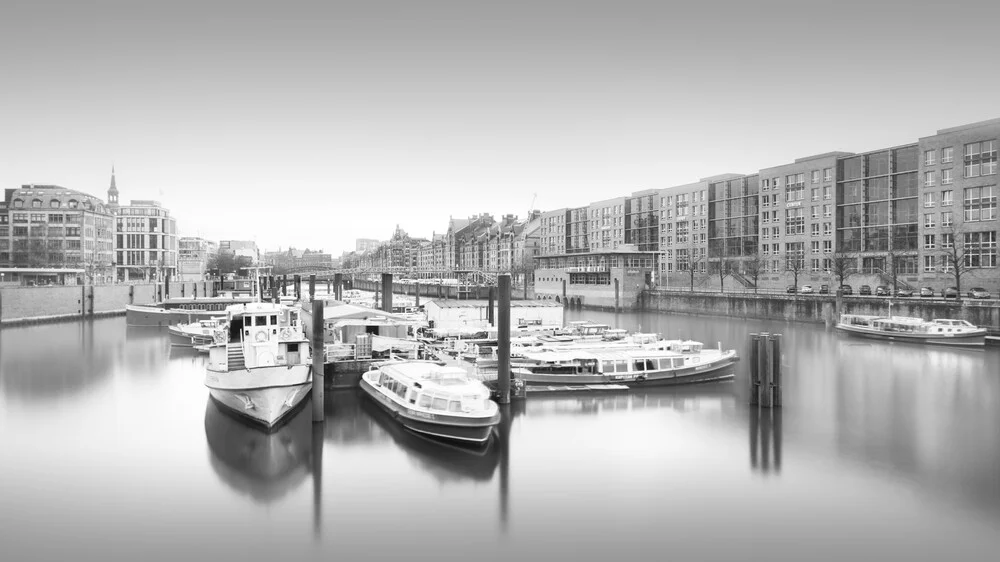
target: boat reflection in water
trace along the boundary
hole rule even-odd
[[[413,433],[407,430],[384,410],[370,400],[361,400],[361,395],[350,393],[361,402],[361,408],[375,423],[384,432],[389,435],[398,446],[409,454],[415,463],[441,482],[450,482],[468,479],[487,482],[492,479],[500,460],[501,445],[495,439],[491,440],[483,447],[465,447]]]
[[[296,413],[276,430],[271,432],[246,423],[223,409],[212,399],[208,397],[205,418],[205,432],[211,455],[211,465],[221,480],[239,493],[248,495],[255,502],[266,503],[279,499],[302,484],[310,474],[312,457],[311,428],[311,417],[307,407]]]

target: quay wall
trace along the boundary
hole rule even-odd
[[[649,290],[642,293],[641,310],[677,313],[701,314],[759,319],[834,324],[842,313],[855,314],[884,315],[888,313],[888,299],[868,296],[798,295],[705,293],[682,291]],[[993,333],[1000,333],[1000,306],[994,301],[978,301],[972,300],[903,298],[893,299],[892,314],[896,316],[909,316],[927,319],[941,318],[964,319],[978,326],[987,328]]]
[[[0,288],[0,326],[8,325],[77,319],[83,317],[123,314],[127,304],[151,304],[159,302],[166,297],[164,284],[146,283],[141,284],[87,285],[47,286],[40,287],[12,286]],[[171,283],[169,295],[173,297],[194,296],[196,292],[199,297],[213,292],[212,284],[208,282]]]

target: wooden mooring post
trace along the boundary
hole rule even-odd
[[[312,422],[323,422],[325,418],[324,403],[324,371],[325,349],[324,343],[325,339],[324,328],[324,303],[322,299],[312,300],[312,328],[311,333],[312,371],[312,403],[313,407]]]
[[[499,296],[497,320],[498,344],[497,352],[498,362],[498,382],[499,404],[506,404],[510,402],[510,315],[511,279],[509,274],[502,274],[498,276]]]
[[[748,344],[748,357],[750,366],[749,381],[749,404],[767,408],[778,407],[782,406],[781,341],[781,334],[764,333],[751,333]]]

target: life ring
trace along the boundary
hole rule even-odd
[[[281,338],[286,339],[290,336],[290,331],[288,327],[282,329],[280,334]]]
[[[263,331],[259,331],[256,335],[256,341],[259,342],[264,342],[267,338],[267,333]]]
[[[213,335],[215,343],[221,344],[226,342],[226,334],[224,330],[219,329],[215,331]]]

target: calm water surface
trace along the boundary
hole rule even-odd
[[[536,397],[512,405],[493,446],[475,455],[406,434],[354,391],[328,394],[326,424],[311,424],[309,407],[270,436],[229,417],[210,402],[203,381],[205,357],[171,350],[164,332],[127,330],[123,318],[0,330],[0,546],[4,560],[52,559],[447,560],[779,559],[786,560],[907,559],[914,560],[994,560],[1000,550],[1000,352],[924,348],[849,339],[818,326],[703,317],[569,312],[566,320],[587,319],[744,349],[748,332],[767,330],[784,334],[785,407],[758,415],[746,405],[746,362],[737,365],[734,382],[636,392]]]

